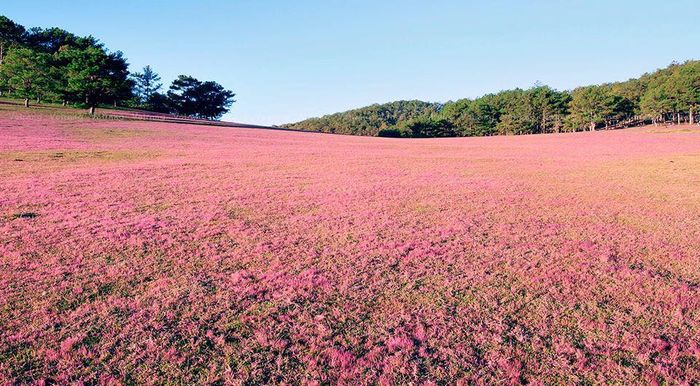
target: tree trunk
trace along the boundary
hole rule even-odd
[[[595,131],[595,126],[596,126],[595,122],[590,122],[590,131]]]
[[[689,112],[689,124],[692,125],[694,124],[694,112],[692,107],[690,107]]]
[[[29,98],[25,98],[24,101],[24,107],[27,108],[29,107]]]
[[[114,100],[113,103],[113,107],[115,107],[116,109],[117,105],[117,100]]]
[[[62,102],[62,106],[65,107],[66,107],[67,103],[68,102],[64,99]]]
[[[89,110],[89,114],[92,115],[96,114],[95,113],[95,106],[90,106]]]

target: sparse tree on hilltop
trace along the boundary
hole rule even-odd
[[[171,102],[173,108],[178,114],[195,117],[209,119],[217,119],[227,112],[232,103],[236,101],[233,99],[235,95],[231,90],[226,90],[218,83],[211,81],[202,82],[191,76],[180,75],[171,85],[167,95]]]
[[[139,72],[132,74],[135,84],[135,93],[139,103],[147,105],[155,93],[159,92],[163,85],[160,81],[161,79],[159,75],[152,69],[150,65],[148,65],[143,68],[142,72]]]

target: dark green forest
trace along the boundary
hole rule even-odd
[[[32,103],[54,102],[88,109],[93,115],[97,106],[127,107],[207,119],[217,119],[227,112],[234,101],[235,93],[212,81],[201,81],[192,76],[181,75],[172,82],[167,92],[161,92],[160,76],[148,65],[140,72],[130,72],[129,64],[121,51],[110,51],[97,39],[91,36],[81,37],[60,28],[26,28],[4,16],[0,16],[0,93],[5,97],[22,99],[26,108]]]
[[[312,118],[295,124],[283,125],[285,127],[312,131],[347,134],[376,136],[379,131],[386,130],[391,130],[399,124],[421,117],[430,116],[439,112],[441,105],[437,103],[431,103],[414,100],[415,101],[400,101],[374,105],[325,116],[320,118]]]
[[[486,95],[475,99],[462,99],[441,104],[418,101],[401,101],[374,105],[290,124],[282,126],[296,129],[334,133],[394,137],[442,137],[503,135],[549,133],[617,128],[649,123],[697,123],[700,104],[700,61],[688,61],[682,64],[674,63],[665,68],[627,81],[580,87],[570,91],[559,91],[545,85],[538,84],[528,89],[514,89]]]

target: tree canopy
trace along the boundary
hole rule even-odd
[[[569,91],[559,91],[540,83],[528,89],[517,89],[507,90],[473,99],[462,99],[441,104],[418,101],[402,101],[370,106],[285,125],[287,127],[305,130],[350,134],[404,137],[422,137],[429,133],[433,136],[472,136],[553,133],[565,131],[590,130],[648,121],[657,122],[696,122],[700,103],[700,61],[690,61],[673,65],[628,81],[582,87]],[[412,130],[419,127],[427,130]]]
[[[200,81],[192,76],[180,75],[171,85],[167,94],[169,100],[173,109],[179,114],[194,117],[208,119],[218,119],[225,113],[234,101],[235,94],[229,90],[225,90],[220,84],[212,81]]]
[[[307,130],[343,134],[368,135],[378,135],[380,131],[394,127],[399,123],[419,116],[428,115],[439,110],[440,104],[414,100],[410,101],[398,101],[385,104],[377,104],[340,113],[336,113],[319,118],[314,118],[293,124],[285,125],[285,127]]]
[[[143,68],[142,72],[133,73],[132,77],[135,83],[134,94],[140,104],[148,104],[155,93],[159,92],[163,85],[160,77],[151,67],[149,64]]]
[[[2,64],[5,56],[5,51],[14,44],[18,44],[22,42],[26,32],[24,27],[14,22],[5,16],[0,15],[0,64]]]
[[[230,109],[235,94],[214,81],[200,81],[190,76],[182,76],[174,81],[167,95],[157,93],[162,86],[160,76],[148,65],[140,72],[130,74],[128,61],[121,51],[110,51],[97,39],[91,36],[82,37],[57,27],[44,29],[37,27],[27,29],[4,16],[0,16],[0,92],[6,95],[24,98],[27,107],[31,98],[73,104],[89,107],[92,114],[98,105],[127,106],[209,119],[218,119]]]
[[[18,48],[9,51],[3,62],[1,75],[2,79],[2,84],[15,90],[17,94],[25,100],[25,106],[29,106],[29,98],[39,98],[47,87],[50,80],[48,72],[49,55],[24,48]]]
[[[107,67],[107,63],[108,56],[101,50],[95,47],[89,47],[86,49],[68,47],[61,50],[59,56],[61,59],[65,60],[67,64],[65,68],[67,83],[66,91],[83,99],[90,107],[92,112],[102,96],[107,93],[111,85]]]

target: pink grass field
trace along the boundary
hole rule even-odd
[[[510,137],[431,139],[390,139],[146,122],[108,121],[0,111],[0,384],[376,384],[697,384],[700,380],[700,128],[687,126],[638,128],[604,132]]]

